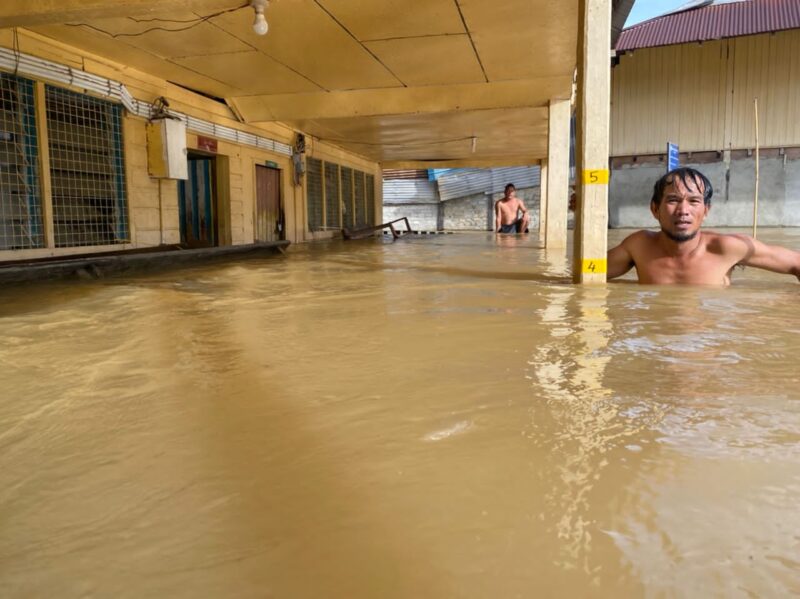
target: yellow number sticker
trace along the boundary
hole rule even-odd
[[[608,169],[598,169],[594,170],[583,170],[583,183],[587,185],[593,184],[602,185],[607,185],[609,181],[609,173]]]
[[[607,259],[582,259],[582,272],[586,274],[603,274],[607,273]]]

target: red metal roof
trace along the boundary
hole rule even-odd
[[[676,13],[669,14],[646,21],[623,30],[616,45],[617,51],[711,40],[791,29],[800,28],[800,0],[742,0],[737,2],[717,3]]]

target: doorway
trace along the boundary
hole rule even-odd
[[[189,153],[188,158],[188,179],[179,181],[178,189],[181,244],[189,248],[210,247],[218,245],[219,236],[217,226],[216,158],[204,155]]]
[[[255,240],[266,242],[277,241],[285,238],[283,211],[281,205],[281,191],[280,186],[281,170],[274,168],[260,165],[256,165],[256,213]]]

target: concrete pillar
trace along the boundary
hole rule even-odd
[[[539,215],[538,241],[541,246],[545,246],[546,240],[546,234],[545,236],[547,217],[547,206],[548,198],[547,189],[548,163],[547,159],[542,159],[540,163],[540,192]]]
[[[580,0],[579,19],[576,163],[576,188],[577,196],[573,280],[579,283],[602,283],[606,282],[607,264],[606,260],[607,244],[609,163],[610,81],[610,45],[612,0]]]
[[[571,108],[570,100],[559,100],[550,102],[549,113],[547,188],[548,195],[545,234],[545,246],[550,249],[561,248],[566,248],[567,242],[567,229],[569,193],[569,157]]]

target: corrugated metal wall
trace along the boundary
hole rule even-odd
[[[696,44],[687,44],[638,50],[631,54],[624,54],[612,73],[611,155],[620,156],[664,153],[667,141],[678,143],[682,152],[754,148],[754,126],[753,99],[758,97],[761,147],[800,146],[800,29],[770,34],[742,37]]]
[[[437,180],[440,198],[444,201],[480,193],[495,193],[502,192],[506,184],[513,183],[517,189],[539,187],[540,171],[538,167],[513,167],[489,169],[458,169],[441,175]]]
[[[489,192],[491,185],[491,174],[490,169],[457,169],[440,176],[437,181],[440,196],[442,200],[449,200],[479,193],[484,193]]]
[[[436,183],[432,181],[418,179],[414,180],[392,179],[383,181],[383,205],[437,203],[439,201],[436,189]]]
[[[491,193],[498,193],[504,191],[505,186],[509,183],[514,184],[517,189],[534,188],[538,188],[540,183],[540,167],[536,166],[530,167],[510,167],[491,169],[492,178],[491,183]]]
[[[512,167],[489,169],[450,169],[439,176],[437,181],[392,179],[383,181],[383,205],[435,204],[439,202],[481,193],[492,194],[502,192],[506,184],[512,183],[519,189],[538,187],[540,179],[540,167]]]

